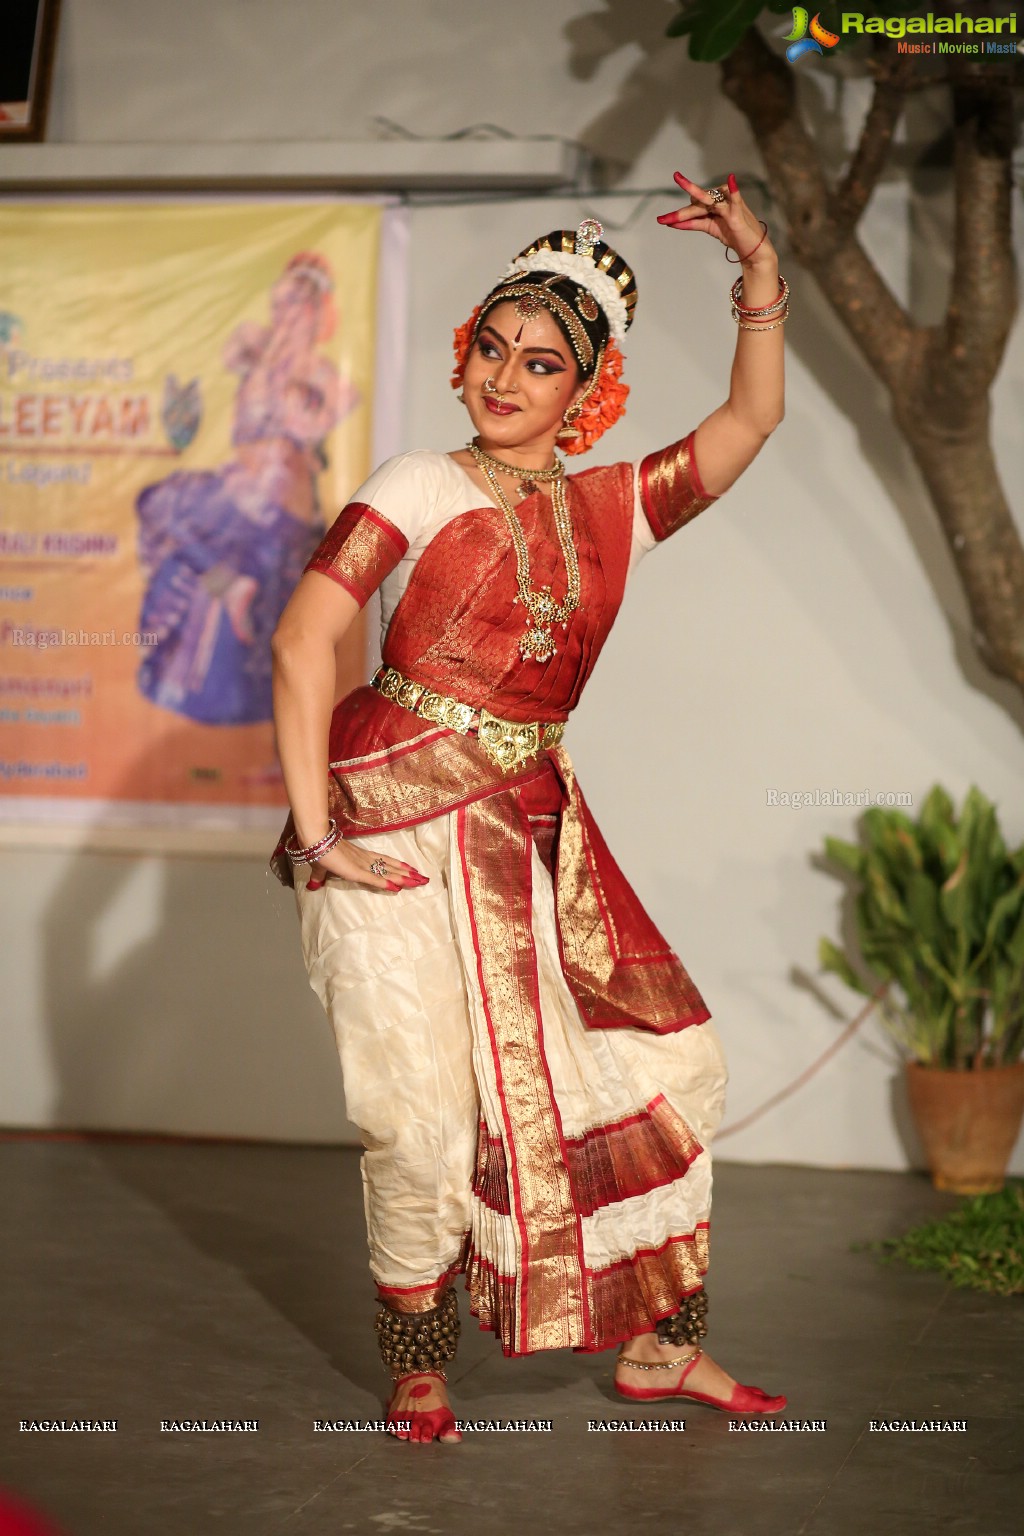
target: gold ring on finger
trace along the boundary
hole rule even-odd
[[[381,878],[387,877],[387,866],[384,858],[378,858],[371,863],[370,868],[370,872]]]
[[[719,187],[713,187],[708,194],[713,203],[718,204],[726,201],[726,193]]]

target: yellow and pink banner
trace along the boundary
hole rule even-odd
[[[375,397],[398,398],[393,348],[379,377],[378,298],[389,211],[374,203],[197,201],[8,203],[0,220],[0,820],[146,826],[272,825],[285,797],[273,736],[270,638],[310,552],[372,464]],[[339,660],[339,689],[363,680],[365,639],[360,631]],[[400,268],[393,255],[385,264],[392,284]]]

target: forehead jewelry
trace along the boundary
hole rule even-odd
[[[493,299],[495,304],[505,299],[513,301],[517,317],[523,322],[533,319],[542,308],[547,308],[564,322],[576,354],[585,372],[589,372],[594,359],[594,350],[589,336],[578,315],[566,300],[551,290],[551,285],[561,280],[558,274],[553,274],[540,285],[524,281],[524,273],[517,272],[503,282]]]
[[[535,291],[528,289],[516,293],[514,308],[517,315],[523,322],[536,316],[542,307],[542,302]]]

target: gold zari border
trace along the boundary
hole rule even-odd
[[[685,439],[644,458],[640,470],[640,492],[644,511],[651,529],[660,542],[682,527],[718,499],[705,493],[698,477],[693,448],[694,433],[692,431]]]
[[[532,931],[531,871],[532,843],[528,825],[509,796],[495,796],[459,811],[459,839],[465,894],[473,926],[477,975],[505,1117],[502,1133],[514,1198],[517,1245],[516,1303],[502,1339],[509,1353],[577,1346],[587,1337],[581,1232],[561,1143],[560,1126],[543,1052],[536,956]]]

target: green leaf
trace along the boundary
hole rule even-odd
[[[954,808],[952,800],[942,786],[935,784],[929,792],[922,806],[918,819],[919,832],[926,846],[932,848],[947,874],[955,867],[959,857],[959,839],[956,833]]]
[[[924,867],[924,857],[919,840],[916,826],[900,812],[894,812],[893,832],[895,840],[899,846],[903,861],[914,870],[921,871]]]
[[[716,62],[731,52],[747,29],[756,19],[763,7],[763,0],[692,0],[681,17],[677,17],[668,25],[667,36],[690,34],[689,54],[692,59],[704,62]]]
[[[826,971],[834,973],[852,989],[864,995],[870,995],[871,990],[856,973],[845,954],[829,939],[823,937],[819,939],[818,952],[819,965]]]
[[[953,997],[959,998],[964,990],[964,984],[958,981],[938,959],[931,946],[926,943],[920,946],[918,953],[922,966],[940,983],[941,987]]]
[[[884,870],[887,880],[896,892],[903,894],[911,877],[919,866],[920,854],[913,836],[895,822],[891,812],[887,821],[877,824],[874,846],[874,857],[880,868]]]
[[[895,818],[900,817],[909,824],[899,811],[873,806],[863,812],[862,825],[868,840],[875,849],[883,849],[893,838]]]
[[[1000,931],[1005,927],[1007,935],[1012,933],[1018,914],[1024,915],[1024,880],[996,899],[992,904],[990,909],[984,937],[984,948],[986,952],[991,946],[1000,944],[1004,936]]]
[[[858,877],[862,877],[866,855],[858,845],[832,837],[825,837],[825,849],[827,857],[848,872]]]
[[[908,931],[911,926],[908,913],[901,898],[901,892],[891,879],[884,859],[877,854],[869,854],[865,863],[864,874],[869,894],[879,912],[893,924]]]
[[[906,904],[911,923],[918,934],[931,946],[941,946],[946,931],[941,912],[938,888],[929,877],[915,870],[909,876],[906,886]]]
[[[691,12],[685,12],[672,20],[666,29],[666,37],[679,37],[691,32],[699,23],[699,16]]]
[[[973,784],[965,799],[959,825],[961,841],[968,854],[968,868],[966,880],[964,925],[972,942],[980,945],[984,937],[988,911],[1005,886],[1006,847],[999,831],[995,807]]]
[[[858,843],[827,837],[823,844],[829,860],[854,879],[853,908],[856,924],[856,948],[849,953],[823,939],[819,945],[820,965],[866,996],[876,978],[895,983],[880,1010],[880,1020],[901,1049],[920,1060],[946,1067],[978,1067],[1016,1060],[1024,1050],[1024,848],[1007,849],[994,805],[972,784],[957,818],[951,798],[941,785],[931,787],[916,822],[895,808],[872,807],[860,818]]]
[[[968,912],[969,892],[967,876],[969,861],[969,850],[964,846],[956,868],[944,883],[940,892],[940,902],[943,914],[949,924],[961,934],[966,932]]]
[[[921,824],[941,821],[948,825],[955,824],[955,807],[952,798],[942,785],[936,783],[928,793],[923,804],[919,819]]]
[[[1020,970],[1024,971],[1024,912],[1003,947],[1004,952],[1012,963],[1017,966]]]

